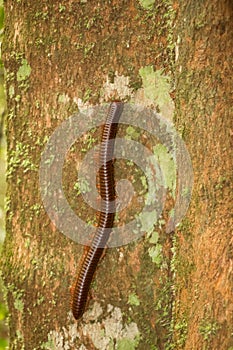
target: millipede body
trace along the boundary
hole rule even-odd
[[[82,317],[85,310],[89,289],[96,269],[113,227],[115,214],[115,196],[116,198],[113,160],[114,144],[119,120],[123,110],[123,102],[112,102],[110,106],[108,116],[104,125],[102,134],[99,158],[100,163],[99,174],[99,190],[101,198],[101,208],[100,210],[98,224],[94,238],[84,257],[79,273],[73,287],[71,304],[73,316],[76,320]]]

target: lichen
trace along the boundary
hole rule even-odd
[[[166,147],[167,146],[161,145],[163,144],[158,144],[153,148],[153,152],[161,168],[163,175],[164,182],[163,185],[165,188],[170,190],[173,197],[175,197],[176,185],[176,165],[174,160],[169,153]]]
[[[155,2],[155,0],[139,0],[139,1],[141,5],[144,9],[148,10],[152,9],[153,5]]]
[[[164,74],[161,69],[154,71],[153,66],[146,66],[140,68],[139,73],[142,79],[142,83],[143,87],[142,87],[145,99],[146,99],[156,106],[158,111],[162,114],[162,116],[167,118],[171,120],[173,117],[174,104],[170,96],[171,86],[170,77]]]
[[[22,59],[21,65],[18,70],[17,73],[17,81],[20,82],[25,80],[28,79],[31,73],[31,68],[26,59]]]
[[[108,305],[107,317],[101,321],[97,318],[104,313],[101,307],[96,301],[91,310],[89,310],[84,314],[83,325],[77,330],[77,325],[74,323],[71,315],[69,316],[70,320],[70,325],[66,328],[64,327],[60,332],[56,331],[51,331],[48,336],[48,341],[41,345],[41,349],[71,350],[76,346],[77,348],[76,342],[84,335],[88,340],[88,337],[97,350],[112,350],[113,340],[116,345],[116,349],[136,349],[140,339],[140,334],[137,325],[133,322],[125,323],[123,320],[123,315],[120,309],[111,305]],[[82,345],[84,350],[86,348]],[[124,348],[123,345],[128,346]]]
[[[130,305],[139,306],[140,304],[140,300],[138,296],[137,297],[136,293],[131,293],[128,298],[128,304]]]
[[[27,144],[18,141],[17,140],[16,145],[14,150],[9,151],[8,158],[7,179],[12,178],[12,177],[15,172],[19,167],[23,169],[23,173],[27,173],[29,171],[35,171],[38,167],[32,162],[31,157],[31,147]]]
[[[156,244],[149,248],[148,252],[150,257],[151,257],[153,263],[154,263],[159,267],[160,267],[163,260],[162,249],[162,245],[158,243],[156,243]]]
[[[105,82],[103,86],[101,96],[102,94],[101,102],[106,101],[108,101],[114,98],[120,99],[123,100],[132,95],[132,90],[129,86],[129,77],[127,76],[119,75],[117,71],[114,75],[114,79],[113,81],[107,77]]]

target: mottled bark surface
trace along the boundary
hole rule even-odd
[[[76,349],[83,345],[82,349],[104,349],[106,341],[112,346],[132,346],[145,349],[144,344],[148,344],[148,349],[158,343],[162,349],[168,332],[165,326],[155,322],[157,318],[153,295],[163,282],[158,280],[161,273],[151,261],[147,251],[148,247],[142,242],[123,248],[109,251],[99,269],[93,290],[94,300],[89,301],[91,309],[96,299],[104,311],[93,321],[78,325],[78,334],[76,324],[69,314],[69,289],[79,264],[83,248],[62,235],[51,223],[43,207],[39,193],[38,174],[41,153],[48,138],[61,121],[78,111],[77,100],[81,99],[85,102],[97,103],[101,95],[101,90],[108,77],[112,81],[115,74],[129,76],[131,89],[136,89],[142,84],[138,72],[141,67],[152,64],[169,75],[172,67],[171,32],[173,8],[168,4],[159,3],[149,11],[142,7],[138,1],[69,1],[62,3],[58,1],[11,1],[6,1],[4,58],[8,96],[8,108],[9,112],[7,129],[8,145],[8,182],[7,235],[4,248],[3,271],[10,313],[10,349]],[[78,213],[86,214],[86,207],[78,204],[73,190],[76,177],[76,169],[71,155],[70,163],[66,163],[63,181],[64,187]],[[102,334],[107,332],[103,323],[106,318],[109,325],[113,324],[113,331],[110,335]],[[167,294],[160,303],[160,309],[170,304]],[[100,342],[92,338],[94,333],[103,338]],[[77,158],[81,153],[81,146],[76,153]],[[136,335],[141,333],[141,343]],[[138,331],[131,330],[136,325]],[[157,287],[151,282],[156,280]]]
[[[232,174],[232,122],[233,118],[232,101],[233,32],[232,28],[233,6],[231,1],[201,1],[195,2],[189,1],[180,5],[176,29],[178,58],[176,64],[176,124],[182,133],[192,159],[195,178],[195,182],[190,210],[177,233],[177,258],[176,265],[177,271],[175,283],[176,289],[176,297],[174,318],[176,326],[176,349],[217,349],[227,350],[232,349],[233,341],[231,332],[233,323],[232,284]],[[181,339],[183,333],[183,343]]]
[[[148,1],[47,1],[19,1],[7,0],[4,54],[9,111],[7,128],[8,154],[7,234],[2,265],[10,314],[10,349],[89,349],[150,349],[216,349],[230,350],[230,327],[232,323],[230,279],[231,275],[230,224],[230,174],[232,167],[230,160],[231,92],[232,46],[232,6],[226,2],[177,2],[162,1],[147,9]],[[69,288],[80,262],[83,248],[62,235],[51,223],[43,207],[40,196],[38,178],[41,153],[49,137],[59,124],[78,110],[77,100],[97,104],[103,95],[103,87],[108,77],[111,82],[116,74],[128,76],[132,94],[141,86],[140,68],[153,65],[155,71],[161,71],[171,78],[174,66],[174,41],[178,57],[175,68],[176,96],[176,128],[182,132],[193,162],[195,184],[190,211],[174,237],[168,237],[164,232],[165,223],[161,220],[155,230],[159,232],[159,243],[163,245],[163,263],[155,265],[148,253],[152,243],[145,239],[125,247],[109,250],[97,271],[89,307],[94,312],[77,325],[69,314]],[[76,164],[81,160],[83,147],[89,149],[85,136],[70,154],[64,168],[63,186],[72,207],[76,212],[93,221],[94,213],[81,203],[74,189],[76,178]],[[93,135],[96,144],[100,135],[98,129]],[[112,97],[119,98],[116,91]]]

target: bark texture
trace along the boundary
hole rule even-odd
[[[232,293],[232,162],[231,152],[232,144],[232,101],[233,32],[232,30],[233,6],[231,1],[200,1],[196,2],[188,1],[180,4],[176,29],[177,43],[176,80],[176,125],[182,133],[192,158],[195,180],[190,210],[177,233],[176,283],[175,324],[176,334],[175,349],[232,349],[233,343],[231,330],[233,322]]]
[[[50,135],[62,121],[78,111],[77,102],[79,98],[86,102],[97,103],[101,95],[101,90],[107,78],[112,82],[115,74],[129,76],[131,89],[137,89],[141,82],[138,72],[140,68],[151,64],[169,74],[171,69],[172,55],[169,46],[173,9],[169,4],[158,3],[149,11],[137,1],[70,1],[62,3],[58,1],[17,1],[7,0],[6,7],[4,58],[8,96],[8,182],[7,235],[4,249],[3,272],[10,314],[10,349],[100,349],[130,346],[142,348],[146,342],[149,348],[159,343],[161,348],[167,336],[167,328],[155,321],[157,312],[153,304],[153,296],[160,283],[158,279],[161,273],[151,261],[147,251],[149,246],[142,242],[108,252],[99,269],[94,287],[94,298],[90,302],[90,308],[97,305],[90,321],[77,326],[69,312],[70,286],[80,262],[83,248],[62,235],[51,223],[44,209],[40,198],[38,173],[41,153]],[[64,166],[63,186],[73,209],[92,220],[94,214],[80,202],[74,189],[76,178],[75,164],[82,153],[84,138]],[[160,309],[168,303],[165,298],[161,302]],[[103,322],[110,325],[108,331]],[[156,278],[157,286],[152,283]],[[139,342],[139,331],[142,338]]]
[[[232,298],[231,289],[232,267],[230,200],[230,180],[232,165],[229,155],[232,111],[231,89],[232,51],[232,6],[230,1],[178,1],[118,1],[61,1],[7,0],[5,4],[6,12],[4,54],[8,100],[8,120],[7,127],[8,149],[7,233],[2,260],[3,273],[10,313],[10,349],[38,350],[43,349],[113,349],[122,350],[141,349],[145,350],[198,349],[231,350]],[[91,310],[86,319],[76,324],[69,311],[70,286],[81,260],[83,248],[62,235],[52,224],[45,211],[40,198],[38,173],[41,153],[49,137],[58,125],[78,110],[77,99],[90,103],[99,103],[107,76],[111,82],[116,74],[128,76],[131,89],[135,91],[141,86],[140,67],[151,66],[172,78],[175,74],[176,94],[176,126],[182,133],[191,155],[195,177],[195,185],[189,213],[174,237],[168,237],[164,232],[164,223],[162,219],[156,229],[160,234],[158,243],[163,244],[163,262],[158,268],[148,253],[152,243],[145,239],[125,247],[109,250],[97,272],[89,306]],[[76,213],[93,222],[94,212],[82,203],[75,190],[76,166],[81,160],[83,147],[88,149],[88,138],[83,137],[68,155],[64,168],[63,186],[70,204]],[[92,133],[96,144],[100,133],[98,129]],[[174,44],[176,40],[177,61],[174,67]],[[117,99],[118,93],[113,91],[112,98]]]

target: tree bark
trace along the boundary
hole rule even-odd
[[[230,132],[232,36],[231,28],[232,8],[230,2],[207,1],[203,3],[159,1],[71,1],[62,3],[50,0],[46,2],[6,0],[4,57],[8,102],[7,140],[8,144],[7,234],[2,261],[3,273],[10,315],[10,349],[91,349],[227,349],[231,347],[231,291],[230,208]],[[51,134],[65,120],[78,111],[81,101],[89,106],[114,99],[137,98],[145,102],[148,89],[140,69],[153,66],[155,74],[169,78],[176,89],[175,97],[177,129],[182,132],[191,156],[195,178],[194,188],[190,210],[175,235],[165,233],[166,219],[172,200],[167,201],[164,217],[159,220],[153,232],[159,233],[159,243],[163,248],[162,261],[156,264],[150,254],[155,234],[120,248],[108,249],[96,273],[86,316],[76,324],[70,312],[70,287],[82,260],[83,247],[63,235],[51,222],[42,204],[39,181],[41,155]],[[73,211],[92,223],[95,219],[94,211],[83,204],[82,199],[75,190],[76,168],[89,146],[88,141],[92,139],[83,137],[68,154],[63,171],[63,187]],[[129,83],[125,93],[120,88],[119,77],[128,77]],[[100,139],[100,129],[92,133],[93,145]],[[177,60],[175,65],[174,46],[176,41]],[[159,101],[153,105],[161,110]],[[161,91],[164,99],[169,93]]]
[[[177,255],[175,264],[176,268],[176,277],[175,281],[176,297],[174,312],[175,326],[175,349],[232,349],[233,343],[231,329],[233,321],[232,294],[232,160],[230,156],[232,145],[232,73],[233,33],[232,28],[233,10],[232,1],[211,1],[195,2],[189,1],[184,3],[180,2],[176,32],[177,41],[176,82],[176,125],[180,130],[191,155],[194,172],[194,188],[189,212],[176,234]]]

